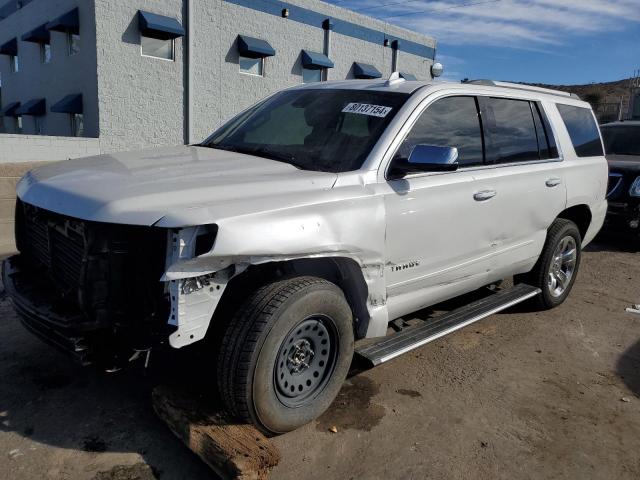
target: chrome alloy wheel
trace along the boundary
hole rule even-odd
[[[548,287],[550,295],[556,298],[562,296],[567,289],[575,272],[577,257],[577,247],[575,239],[571,236],[565,236],[558,244],[554,252],[548,274]]]
[[[282,343],[276,361],[274,372],[274,381],[278,398],[285,405],[291,407],[298,407],[313,399],[323,390],[331,376],[335,367],[337,356],[336,348],[338,344],[337,330],[332,319],[322,315],[316,315],[304,320],[291,330]]]

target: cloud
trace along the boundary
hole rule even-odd
[[[555,47],[566,43],[568,38],[585,37],[614,29],[618,31],[631,24],[640,22],[640,6],[638,0],[500,0],[490,3],[485,2],[460,8],[450,8],[457,5],[483,2],[480,0],[418,0],[414,1],[386,0],[334,0],[330,2],[435,37],[439,41],[452,45],[470,44],[552,52]],[[391,3],[396,5],[382,6]]]

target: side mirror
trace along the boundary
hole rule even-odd
[[[402,178],[408,174],[412,173],[431,172],[445,172],[456,171],[459,166],[457,162],[458,158],[458,150],[454,147],[446,147],[422,144],[418,144],[412,150],[407,160],[396,160],[390,172],[390,176],[395,179]]]

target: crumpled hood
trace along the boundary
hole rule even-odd
[[[38,168],[26,174],[17,186],[18,197],[23,201],[51,211],[77,218],[101,222],[143,225],[157,224],[169,227],[185,226],[216,221],[218,218],[205,218],[193,214],[198,211],[206,212],[207,217],[238,215],[289,206],[312,199],[314,194],[330,190],[338,177],[331,173],[303,171],[288,164],[258,157],[202,147],[180,146],[104,155],[60,162]]]

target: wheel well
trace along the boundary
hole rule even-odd
[[[581,235],[582,239],[584,239],[592,220],[592,215],[588,205],[576,205],[565,210],[558,215],[558,218],[566,219],[574,222],[577,226]]]
[[[248,293],[270,282],[291,276],[298,276],[309,275],[325,279],[335,284],[342,289],[352,310],[354,322],[354,334],[356,338],[363,338],[366,334],[370,318],[369,312],[367,308],[368,288],[360,267],[357,262],[352,259],[344,257],[325,257],[321,258],[309,258],[278,262],[270,262],[259,265],[252,265],[245,271],[231,280],[222,297],[214,315],[212,325],[219,325],[227,322],[232,318],[235,311],[244,300]]]

